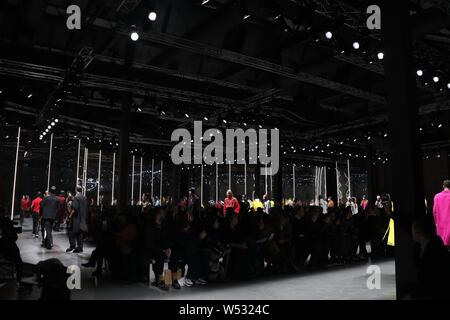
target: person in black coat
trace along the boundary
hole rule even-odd
[[[148,280],[149,270],[149,260],[154,258],[155,262],[153,268],[155,279],[152,284],[164,290],[168,289],[164,283],[163,274],[165,260],[169,258],[171,254],[169,232],[167,225],[164,221],[164,209],[159,208],[152,212],[150,221],[144,225],[143,240],[143,248],[140,259],[141,269],[140,267],[141,275],[140,273],[141,280]]]
[[[412,226],[413,241],[417,244],[414,253],[414,257],[418,273],[418,285],[411,297],[417,299],[450,299],[450,256],[443,243],[442,239],[436,234],[435,227],[431,218],[425,216],[415,220]]]
[[[52,235],[53,225],[61,208],[61,203],[59,198],[55,195],[56,191],[56,187],[52,186],[49,191],[49,195],[45,197],[40,204],[41,218],[42,219],[41,224],[42,239],[43,239],[41,246],[46,248],[50,250],[53,246],[53,240]]]

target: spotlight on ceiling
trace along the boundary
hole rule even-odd
[[[148,19],[151,21],[155,21],[157,17],[157,16],[156,12],[152,11],[151,11],[148,16]]]
[[[55,119],[54,122],[57,123],[59,122],[59,119]]]
[[[423,71],[420,69],[418,69],[416,73],[418,77],[419,75],[419,77],[423,76]]]
[[[356,40],[353,44],[353,48],[356,50],[360,48],[360,46],[359,42],[356,42]]]
[[[325,33],[326,40],[327,39],[329,40],[332,39],[333,35],[332,32],[328,31]]]
[[[132,32],[130,36],[132,41],[137,41],[139,38],[139,34],[136,32]]]
[[[384,53],[383,52],[379,52],[377,55],[377,57],[379,60],[383,60],[384,58]]]
[[[188,118],[189,118],[189,116],[186,112],[185,117]]]
[[[435,83],[439,82],[439,77],[435,76],[434,75],[433,80]]]
[[[55,126],[56,123],[55,122],[51,122],[51,126]]]
[[[207,4],[210,0],[203,0],[202,2],[202,6],[203,5]]]
[[[450,82],[448,83],[447,84],[447,88],[450,89]]]
[[[31,92],[27,97],[28,99],[32,97],[33,95]]]
[[[46,128],[51,129],[51,125],[50,125]]]
[[[205,115],[204,120],[207,121],[208,121],[208,119]]]

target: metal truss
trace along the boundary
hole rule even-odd
[[[173,47],[201,55],[212,57],[217,59],[234,63],[293,79],[297,81],[307,83],[360,98],[366,100],[381,104],[387,103],[384,97],[347,85],[343,84],[301,71],[297,72],[292,68],[280,65],[264,60],[248,56],[228,50],[218,48],[183,38],[153,31],[140,35],[141,39],[147,41]],[[128,29],[121,28],[117,30],[118,33],[128,37],[130,33]]]
[[[133,12],[142,1],[143,0],[122,0],[116,10],[118,12],[120,12],[128,14]]]

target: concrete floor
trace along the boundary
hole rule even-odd
[[[165,292],[147,285],[138,283],[128,284],[105,277],[96,288],[90,275],[93,270],[81,267],[82,273],[81,290],[72,290],[72,299],[100,300],[123,299],[160,299],[225,300],[364,300],[392,300],[396,298],[395,289],[395,265],[393,260],[377,262],[381,270],[381,289],[368,290],[366,283],[368,277],[367,270],[369,263],[362,263],[344,267],[335,267],[326,271],[301,273],[293,275],[272,277],[254,280],[242,283],[212,284],[201,287],[183,288],[179,291],[173,290]],[[24,231],[19,237],[18,244],[24,262],[33,264],[49,258],[57,258],[65,265],[80,265],[87,261],[94,247],[87,244],[83,253],[77,254],[68,254],[64,251],[69,245],[65,232],[54,233],[54,248],[49,251],[40,247],[41,239],[34,239],[31,234],[30,227],[30,222],[27,218],[24,224]],[[26,298],[33,299],[38,297],[39,292],[35,290]]]

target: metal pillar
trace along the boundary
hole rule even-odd
[[[12,199],[11,216],[11,220],[13,220],[14,219],[15,203],[16,183],[17,177],[18,157],[19,155],[20,141],[21,131],[21,127],[19,127],[18,130],[17,140],[16,151],[15,164],[14,175],[13,184]]]
[[[78,146],[77,161],[76,176],[76,180],[75,193],[76,191],[76,190],[79,185],[79,167],[80,155],[81,143],[81,139],[78,139]]]
[[[100,204],[100,197],[101,179],[101,168],[102,154],[102,150],[99,150],[99,154],[98,169],[98,178],[97,197],[97,206],[101,205]]]
[[[114,198],[115,180],[115,166],[116,158],[116,154],[114,151],[113,156],[112,173],[112,183],[111,200],[111,206],[115,205],[114,204],[115,196]]]
[[[51,169],[52,157],[53,139],[53,132],[50,137],[51,137],[50,140],[49,157],[48,166],[48,176],[47,187],[47,191],[50,190],[50,183]]]
[[[410,14],[411,4],[409,0],[383,0],[381,4],[381,18],[383,41],[385,50],[384,54],[385,84],[389,113],[392,166],[393,191],[392,196],[395,207],[394,215],[395,227],[395,258],[397,299],[401,299],[411,292],[417,283],[417,275],[415,265],[413,261],[413,243],[411,235],[411,224],[415,217],[424,215],[424,203],[423,182],[420,150],[418,140],[418,104],[416,96],[415,68],[412,56],[411,18]]]
[[[135,155],[133,155],[132,160],[132,167],[131,190],[131,205],[134,205],[134,183],[135,167]]]

